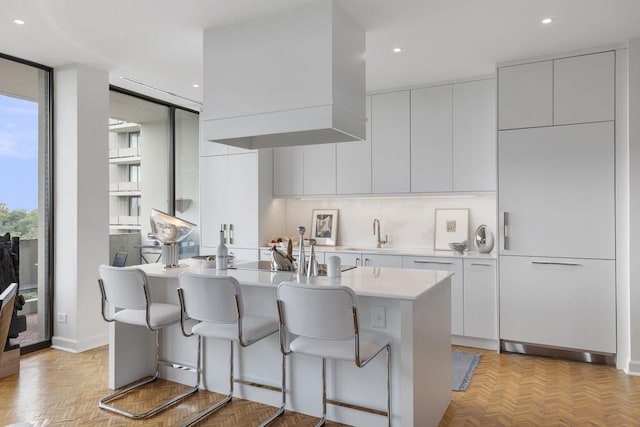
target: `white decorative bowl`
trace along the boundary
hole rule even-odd
[[[468,243],[469,242],[466,241],[462,242],[453,242],[448,244],[449,247],[454,251],[462,254],[467,248],[468,247]]]

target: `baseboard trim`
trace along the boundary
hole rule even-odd
[[[479,338],[458,336],[453,334],[451,338],[453,344],[468,347],[472,347],[498,351],[499,349],[499,343],[497,339],[495,340]]]
[[[62,337],[52,337],[52,343],[51,348],[72,353],[80,353],[95,348],[103,346],[108,344],[108,334],[105,334],[87,338],[80,341]]]
[[[640,376],[640,361],[636,361],[630,360],[628,364],[628,368],[625,372],[629,375]]]

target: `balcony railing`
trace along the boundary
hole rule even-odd
[[[123,147],[125,148],[113,149],[109,150],[109,159],[123,158],[132,157],[136,157],[140,156],[140,152],[139,147]]]
[[[110,224],[111,226],[118,225],[140,225],[140,216],[110,216]]]

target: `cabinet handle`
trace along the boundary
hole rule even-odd
[[[417,264],[431,264],[446,265],[450,265],[454,263],[450,262],[446,262],[430,261],[426,261],[414,260],[413,262]]]
[[[356,266],[360,266],[360,258],[356,258],[355,262]]]
[[[229,244],[233,245],[234,243],[234,228],[233,224],[229,224]]]
[[[553,262],[534,261],[530,262],[533,264],[544,265],[551,265],[570,266],[581,266],[581,264],[577,263],[557,262]]]
[[[509,233],[509,217],[508,212],[504,211],[503,214],[503,249],[508,251],[510,242],[509,241],[510,238]]]
[[[369,258],[365,258],[364,260],[364,264],[365,266],[369,266],[370,265],[370,261]]]
[[[492,265],[493,264],[479,263],[472,263],[469,265],[474,266],[484,266],[491,267]]]

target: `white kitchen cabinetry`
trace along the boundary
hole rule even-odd
[[[611,121],[615,119],[615,55],[613,51],[584,55],[554,60],[554,125],[602,121]]]
[[[303,194],[304,151],[302,146],[273,148],[273,188],[274,196],[298,196]]]
[[[303,195],[336,195],[336,144],[322,144],[320,145],[311,145],[303,147]]]
[[[204,252],[211,253],[219,243],[219,232],[222,223],[233,227],[226,237],[234,239],[228,245],[230,249],[252,249],[254,259],[258,257],[257,249],[260,245],[261,237],[260,233],[268,228],[279,229],[278,224],[271,222],[271,214],[275,219],[281,215],[273,209],[266,209],[271,200],[272,150],[261,150],[242,154],[235,154],[219,156],[204,156],[200,158],[201,245]]]
[[[499,68],[498,72],[499,122],[499,130],[605,121],[612,121],[615,117],[615,52],[604,52]]]
[[[274,196],[323,195],[336,195],[336,144],[321,144],[316,145],[274,148]]]
[[[403,256],[403,268],[451,271],[455,273],[451,280],[451,313],[452,317],[451,330],[451,334],[462,336],[464,333],[464,319],[463,264],[461,258],[423,257]]]
[[[370,194],[372,190],[371,183],[371,96],[366,96],[366,141],[346,142],[337,144],[336,151],[337,164],[336,168],[337,194]]]
[[[497,340],[497,301],[496,278],[496,261],[491,259],[471,259],[465,258],[463,262],[464,270],[463,292],[464,308],[464,336],[494,340]]]
[[[500,263],[500,334],[502,339],[606,353],[616,353],[616,345],[615,261],[610,260],[592,260],[560,258],[502,257]]]
[[[496,116],[497,112],[496,99],[496,79],[491,79],[455,84],[453,86],[453,191],[467,192],[474,191],[496,191]]]
[[[549,126],[553,124],[553,61],[545,61],[504,67],[498,69],[498,94],[499,104],[498,125],[499,129],[510,129],[543,126]]]
[[[452,124],[453,120],[452,107],[452,85],[438,86],[411,90],[411,192],[450,192],[452,188],[453,163],[452,154]]]
[[[501,255],[514,255],[611,259],[615,259],[615,219],[614,126],[613,121],[587,124],[503,131],[499,134],[499,183],[500,241]]]
[[[345,252],[326,252],[325,257],[335,255],[340,257],[342,265],[368,266],[379,267],[384,267],[403,268],[403,257],[398,255],[379,254],[367,253]]]
[[[410,91],[405,91],[372,95],[372,107],[371,118],[372,122],[371,133],[372,167],[372,193],[409,193],[410,187]]]

